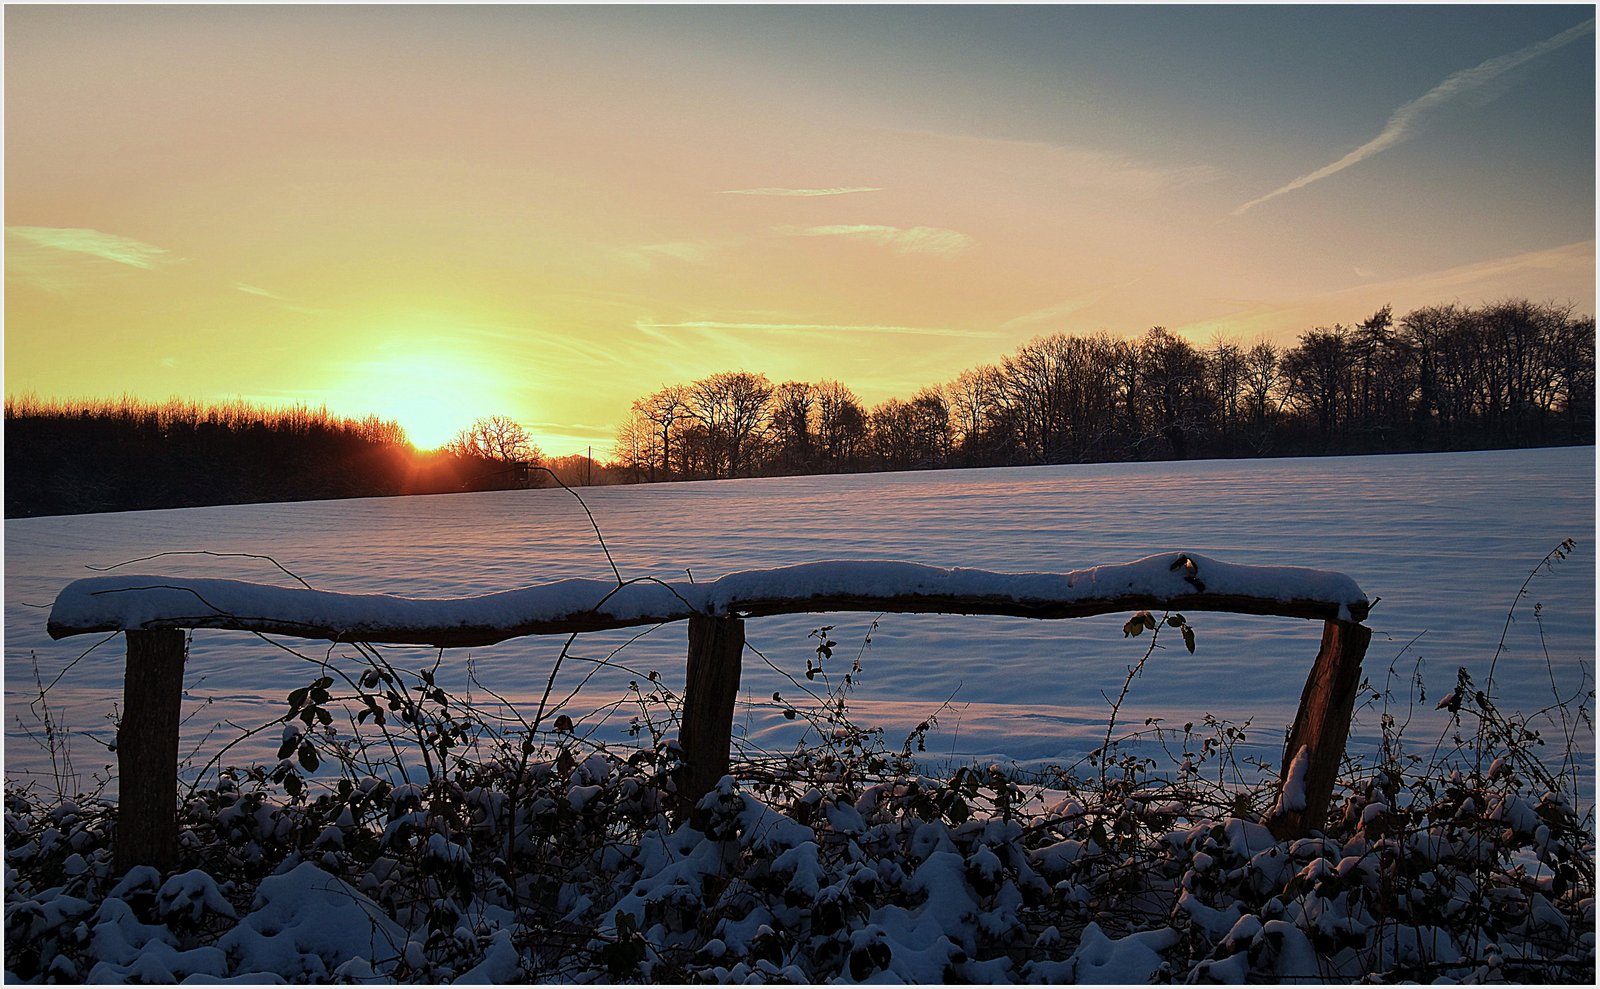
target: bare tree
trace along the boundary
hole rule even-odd
[[[1064,426],[1064,407],[1066,384],[1065,335],[1055,334],[1033,339],[1003,361],[1002,379],[1006,401],[1014,413],[1014,421],[1020,431],[1017,437],[1030,462],[1047,463],[1060,445],[1059,438]]]
[[[874,408],[868,416],[868,446],[880,469],[901,470],[913,466],[915,461],[915,440],[914,413],[907,403],[891,397]]]
[[[1258,453],[1264,452],[1269,441],[1273,422],[1280,408],[1283,379],[1280,351],[1272,344],[1264,340],[1259,340],[1243,353],[1242,366],[1245,410],[1252,445]]]
[[[1299,346],[1287,353],[1284,362],[1286,375],[1292,380],[1297,401],[1302,411],[1314,419],[1319,433],[1325,442],[1331,440],[1339,426],[1344,422],[1349,403],[1351,379],[1355,363],[1352,351],[1350,330],[1337,324],[1330,329],[1321,328],[1302,333]]]
[[[655,431],[654,425],[640,410],[640,402],[635,402],[629,415],[618,428],[614,444],[615,456],[614,465],[624,471],[629,480],[636,482],[645,479],[656,480],[661,438]]]
[[[866,411],[853,391],[838,381],[822,381],[814,387],[817,406],[817,443],[822,460],[829,470],[838,471],[850,468],[861,454],[868,435],[868,420]]]
[[[509,463],[524,463],[537,464],[543,456],[525,427],[508,417],[496,415],[477,419],[472,425],[460,431],[446,447],[447,451],[458,456]]]
[[[1139,343],[1138,367],[1143,392],[1148,402],[1150,436],[1158,434],[1166,440],[1173,456],[1178,459],[1186,458],[1191,437],[1203,432],[1209,417],[1210,398],[1205,389],[1203,357],[1185,340],[1159,325],[1150,329]]]
[[[952,428],[965,460],[970,463],[982,458],[991,444],[1003,400],[1001,371],[993,365],[983,365],[977,368],[965,371],[946,387],[951,412]]]
[[[803,472],[811,467],[815,456],[814,409],[816,397],[813,387],[809,383],[789,381],[778,386],[772,394],[771,427],[776,468],[782,473]]]
[[[1554,326],[1550,346],[1553,371],[1553,391],[1549,400],[1553,412],[1559,413],[1566,426],[1568,442],[1580,442],[1586,437],[1590,440],[1594,438],[1596,403],[1596,325],[1594,317],[1578,317],[1569,308],[1562,310],[1560,322]]]
[[[1459,377],[1455,370],[1455,356],[1447,352],[1460,335],[1460,328],[1467,316],[1457,305],[1453,304],[1424,307],[1409,312],[1401,321],[1401,337],[1417,356],[1417,395],[1411,409],[1416,437],[1432,442],[1438,433],[1448,436],[1460,411],[1453,384]]]
[[[688,393],[689,410],[705,431],[706,455],[704,459],[712,477],[737,477],[746,472],[770,425],[769,401],[774,390],[767,376],[740,371],[718,373],[694,383]]]
[[[1209,390],[1215,399],[1218,436],[1227,444],[1231,441],[1242,417],[1244,398],[1245,355],[1238,343],[1219,335],[1214,338],[1210,349],[1205,354],[1205,369],[1209,382]]]
[[[954,445],[949,404],[940,389],[928,388],[918,392],[909,404],[917,466],[938,467],[948,463]]]
[[[686,389],[680,385],[665,387],[633,403],[632,409],[651,423],[659,442],[652,444],[660,460],[662,477],[671,477],[673,444],[679,431],[676,427],[690,415],[686,400]]]

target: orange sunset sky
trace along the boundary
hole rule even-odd
[[[1119,8],[90,7],[9,5],[5,11],[5,382],[7,394],[297,401],[398,419],[419,446],[437,445],[478,415],[509,414],[530,425],[547,454],[604,453],[631,400],[663,385],[740,367],[781,380],[839,378],[871,403],[944,381],[1048,331],[1138,334],[1159,323],[1202,343],[1216,335],[1285,341],[1316,325],[1357,322],[1377,308],[1527,296],[1595,310],[1593,7]]]

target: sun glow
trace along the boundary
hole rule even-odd
[[[453,396],[417,396],[399,400],[394,407],[376,399],[371,403],[380,417],[395,420],[404,428],[411,445],[419,450],[432,450],[443,446],[476,417],[467,401]]]
[[[372,414],[398,422],[415,448],[425,451],[443,446],[479,417],[503,413],[509,406],[506,384],[488,363],[460,353],[393,346],[375,358],[358,364],[352,374],[333,391],[339,396],[340,411],[358,415]]]

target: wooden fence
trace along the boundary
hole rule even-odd
[[[1323,621],[1322,637],[1285,750],[1280,785],[1288,790],[1268,824],[1280,837],[1307,833],[1324,820],[1344,746],[1370,630],[1363,625],[1369,602],[1354,581],[1341,574],[1303,568],[1235,566],[1190,553],[1162,553],[1136,561],[1063,573],[1001,574],[969,569],[948,570],[903,563],[836,561],[736,573],[708,583],[569,580],[469,599],[437,600],[332,593],[227,580],[140,576],[95,577],[74,582],[59,593],[47,629],[52,638],[123,630],[127,644],[123,714],[118,733],[120,806],[116,847],[119,870],[142,864],[169,868],[177,858],[177,755],[186,628],[232,629],[332,641],[455,646],[483,645],[525,635],[566,634],[688,620],[688,656],[679,741],[685,758],[679,790],[687,801],[708,792],[728,770],[730,737],[742,664],[745,617],[842,611],[990,615],[1054,619],[1141,611],[1218,611]]]

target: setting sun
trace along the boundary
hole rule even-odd
[[[443,446],[477,418],[523,408],[527,405],[504,361],[498,361],[483,340],[465,337],[458,331],[464,322],[439,313],[392,311],[380,317],[352,324],[348,337],[352,344],[340,347],[334,373],[323,390],[331,412],[356,417],[372,414],[399,423],[416,449],[429,450]]]
[[[420,450],[435,449],[446,444],[477,417],[504,404],[504,390],[487,367],[446,353],[398,353],[365,363],[333,390],[338,400],[329,403],[331,411],[346,415],[375,414],[382,418],[395,420],[406,432],[409,441]]]

